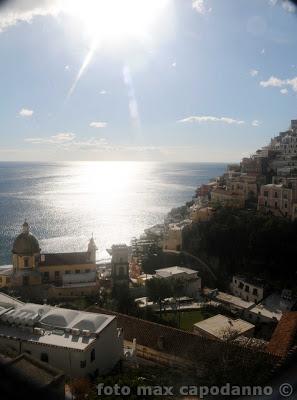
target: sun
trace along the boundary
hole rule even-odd
[[[168,4],[168,0],[65,0],[64,7],[64,12],[73,17],[78,21],[80,28],[86,31],[92,42],[105,42],[103,41],[114,42],[116,41],[121,42],[133,38],[137,38],[141,39],[147,37],[156,24],[160,16]]]

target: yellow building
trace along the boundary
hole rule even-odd
[[[49,293],[63,297],[73,296],[77,295],[90,294],[97,290],[96,252],[97,248],[93,237],[90,241],[86,252],[62,253],[56,253],[42,254],[38,240],[30,232],[28,222],[24,222],[22,232],[17,237],[14,242],[12,252],[12,267],[5,268],[0,269],[0,287],[17,287],[41,285],[49,285]]]
[[[211,203],[213,206],[220,205],[224,207],[237,208],[244,208],[245,204],[245,199],[244,195],[240,194],[221,188],[216,188],[218,189],[214,189],[211,193]]]

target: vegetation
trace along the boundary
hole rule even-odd
[[[157,366],[141,366],[138,368],[130,368],[124,371],[115,371],[107,376],[98,378],[95,383],[93,381],[92,389],[87,392],[87,398],[91,400],[99,399],[97,385],[101,385],[101,392],[100,399],[119,399],[123,398],[128,399],[136,399],[140,398],[137,394],[137,388],[142,387],[149,387],[156,388],[160,386],[178,386],[183,384],[185,385],[190,383],[191,375],[182,373],[172,369],[164,368]],[[128,387],[131,392],[129,395],[109,395],[104,393],[104,387],[115,387],[116,384],[121,388]],[[172,396],[161,396],[154,392],[152,395],[142,395],[140,399],[149,399],[151,400],[163,398],[162,399],[172,398]]]
[[[200,309],[202,310],[190,311],[179,311],[178,314],[171,312],[164,312],[162,317],[164,321],[171,324],[171,325],[190,332],[193,330],[193,325],[198,322],[216,315],[216,311],[211,311],[208,309]]]
[[[275,286],[280,288],[293,286],[296,279],[296,264],[291,260],[295,260],[297,240],[297,223],[286,219],[247,210],[238,210],[222,208],[218,211],[210,222],[206,223],[194,224],[185,232],[184,243],[185,249],[192,254],[197,255],[209,264],[215,272],[222,290],[226,286],[233,274],[242,272],[264,278]]]
[[[162,316],[162,310],[165,298],[171,298],[171,297],[176,299],[182,296],[184,292],[184,288],[185,282],[181,279],[174,279],[156,278],[152,278],[154,279],[147,280],[146,283],[147,297],[152,301],[159,304],[160,319]]]

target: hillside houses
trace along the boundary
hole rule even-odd
[[[195,202],[191,216],[193,222],[201,222],[199,209],[210,207],[225,207],[242,209],[245,208],[254,208],[261,212],[287,218],[293,220],[297,218],[297,120],[292,120],[290,128],[272,139],[269,145],[257,150],[255,154],[248,158],[243,158],[239,165],[229,165],[225,173],[214,181],[207,185],[203,185],[197,189]]]

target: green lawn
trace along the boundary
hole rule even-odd
[[[180,311],[180,329],[186,330],[188,331],[192,331],[193,327],[194,324],[203,320],[211,317],[217,314],[215,313],[217,312],[212,312],[208,310],[198,310],[196,311]],[[163,319],[168,322],[172,321],[176,323],[178,328],[178,324],[179,318],[174,312],[165,312],[167,313],[163,313]]]

